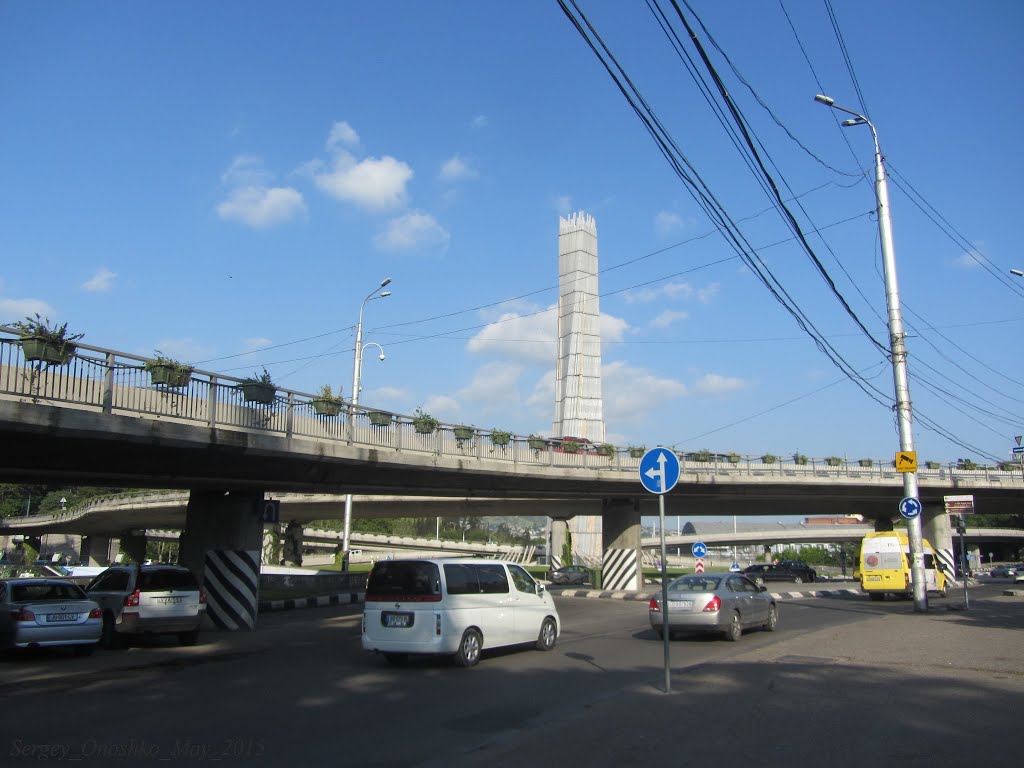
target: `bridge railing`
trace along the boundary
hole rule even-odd
[[[342,402],[334,415],[317,413],[314,394],[279,387],[267,402],[248,401],[243,386],[246,380],[196,368],[181,387],[155,383],[147,365],[152,359],[76,342],[76,352],[63,364],[27,360],[16,329],[0,326],[0,397],[45,405],[83,409],[219,428],[276,433],[388,449],[524,464],[637,472],[640,459],[636,451],[584,443],[575,445],[557,438],[540,439],[451,424],[440,424],[432,432],[419,433],[415,417]],[[891,461],[818,459],[764,463],[760,457],[677,451],[684,473],[810,478],[814,477],[893,478],[898,474]],[[991,482],[1023,482],[1022,470],[1007,467],[967,469],[949,465],[922,468],[918,475],[925,479],[974,478]]]

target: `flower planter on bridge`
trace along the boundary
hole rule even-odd
[[[187,386],[191,380],[192,369],[188,367],[183,367],[170,364],[155,364],[148,369],[150,373],[151,379],[154,385],[161,385],[171,388],[179,388]]]
[[[338,415],[341,410],[342,402],[325,399],[314,399],[310,401],[315,414],[334,417]]]
[[[393,416],[391,413],[375,411],[372,411],[367,413],[368,418],[372,426],[379,427],[387,427],[391,425],[393,420]]]
[[[240,386],[245,401],[265,405],[269,405],[274,402],[276,391],[275,387],[260,383],[242,383]]]
[[[63,365],[67,364],[76,351],[76,346],[70,343],[56,344],[40,338],[25,337],[21,340],[22,352],[25,360],[29,362],[39,361],[54,365]]]

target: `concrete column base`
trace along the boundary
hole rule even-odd
[[[186,513],[186,525],[180,540],[180,562],[195,573],[207,594],[207,616],[215,627],[226,630],[251,629],[255,627],[257,614],[261,551],[263,535],[262,511],[263,493],[255,491],[202,491],[192,490]]]
[[[639,591],[644,588],[642,568],[641,535],[641,518],[639,497],[604,499],[602,503],[603,564],[602,575],[602,588],[609,590],[630,590]]]
[[[132,562],[142,564],[146,558],[146,547],[147,541],[145,535],[127,531],[120,537],[120,549]]]
[[[105,567],[111,565],[111,558],[110,553],[112,540],[110,536],[95,534],[82,537],[79,560],[84,565],[96,567],[101,566]]]
[[[551,522],[551,531],[549,545],[549,556],[548,560],[550,569],[556,569],[566,565],[571,565],[571,562],[564,562],[563,553],[564,546],[568,536],[568,518],[561,519],[553,518]]]
[[[934,548],[941,568],[948,579],[955,579],[956,568],[953,553],[953,544],[952,529],[949,522],[949,517],[945,510],[944,506],[934,505],[929,505],[922,510],[922,535]]]

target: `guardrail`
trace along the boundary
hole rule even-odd
[[[502,461],[508,463],[637,472],[642,453],[636,449],[625,449],[561,438],[538,438],[444,423],[427,433],[417,431],[415,417],[342,401],[336,415],[317,414],[314,394],[278,387],[268,403],[246,400],[242,379],[195,368],[181,387],[155,383],[145,366],[152,359],[76,342],[76,351],[62,364],[26,360],[17,330],[0,325],[0,361],[0,398],[207,426],[213,428],[268,432],[377,448]],[[764,463],[759,456],[676,451],[684,473],[816,478],[845,477],[865,479],[897,477],[892,461],[840,460],[834,458]],[[923,479],[977,478],[995,483],[1024,481],[1021,469],[992,468],[964,469],[954,466],[922,467],[917,474]]]

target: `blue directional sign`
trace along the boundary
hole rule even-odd
[[[691,547],[692,555],[696,558],[703,558],[707,553],[707,547],[705,543],[699,541],[694,543]]]
[[[919,516],[922,510],[922,503],[916,498],[912,497],[908,497],[901,500],[899,506],[899,510],[902,516],[908,519],[913,519]]]
[[[646,490],[655,494],[666,494],[677,484],[680,474],[680,466],[678,458],[671,450],[663,448],[655,448],[647,451],[641,459],[639,466],[640,481]]]

